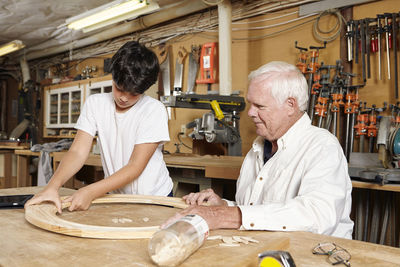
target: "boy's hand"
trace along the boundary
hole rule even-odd
[[[80,189],[75,193],[73,195],[66,198],[62,201],[63,203],[67,202],[71,202],[71,204],[68,209],[69,211],[80,210],[86,210],[90,207],[91,203],[95,197],[91,193],[90,189],[87,188],[89,187],[84,187]]]
[[[45,189],[41,192],[37,194],[32,198],[25,203],[25,207],[36,204],[39,204],[43,202],[50,202],[54,203],[57,209],[58,213],[62,214],[61,201],[58,192],[58,190],[53,189],[49,188],[51,189]]]

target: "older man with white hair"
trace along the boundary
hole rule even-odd
[[[283,62],[271,62],[250,73],[247,100],[250,106],[248,112],[256,127],[257,137],[244,160],[237,183],[236,202],[222,199],[210,189],[184,196],[185,201],[191,206],[170,218],[163,226],[187,214],[198,214],[206,220],[210,229],[227,228],[239,228],[249,230],[293,231],[306,231],[352,239],[353,223],[350,218],[352,185],[348,173],[347,162],[337,138],[326,130],[313,126],[306,112],[308,97],[307,83],[301,72],[293,65]],[[210,206],[199,206],[205,202]]]

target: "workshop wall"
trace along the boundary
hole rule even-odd
[[[323,46],[322,42],[316,39],[313,33],[314,22],[309,22],[299,27],[268,37],[257,40],[238,40],[238,38],[249,39],[259,36],[271,35],[300,22],[295,22],[283,26],[270,29],[251,31],[232,32],[232,91],[240,90],[240,95],[245,97],[247,90],[247,74],[266,63],[275,60],[284,61],[294,64],[298,62],[299,50],[295,48],[294,42],[298,40],[298,46],[307,47],[312,46]],[[359,91],[359,100],[367,103],[368,108],[374,103],[377,107],[382,107],[384,101],[395,104],[397,100],[394,95],[393,60],[394,56],[391,52],[391,61],[392,80],[387,80],[387,73],[386,60],[382,51],[383,80],[378,79],[377,54],[371,56],[371,79],[367,80],[366,86]],[[399,12],[399,0],[384,0],[353,7],[353,19],[357,20],[368,17],[374,18],[378,14],[382,14],[386,12]],[[175,144],[179,142],[177,137],[181,129],[181,125],[191,121],[207,111],[187,110],[189,111],[176,111],[175,116],[169,121],[171,141],[164,146],[171,152],[175,151]],[[247,114],[248,106],[240,115],[240,131],[242,139],[242,150],[244,156],[250,148],[256,135],[254,126]],[[336,61],[340,59],[340,37],[328,43],[326,49],[320,49],[319,62],[328,65],[335,65]],[[189,50],[190,46],[218,40],[217,34],[204,33],[193,36],[189,36],[184,40],[171,43],[175,56],[179,47],[183,46]],[[331,29],[337,22],[337,18],[331,14],[320,18],[319,27],[323,30]],[[299,10],[294,8],[250,19],[247,21],[261,21]],[[352,72],[358,74],[357,78],[353,79],[353,84],[361,84],[361,63],[352,65]],[[279,19],[271,20],[268,25],[287,21],[296,18],[297,14]],[[232,25],[232,28],[254,27],[268,24],[263,22],[244,25]],[[197,92],[206,93],[206,85],[197,85]],[[184,137],[181,141],[192,146],[190,138]],[[180,146],[181,152],[191,152],[186,147]],[[184,92],[186,89],[186,76],[184,76]],[[215,84],[212,88],[218,88],[219,84]],[[185,74],[189,70],[185,65]],[[308,20],[304,18],[300,23]],[[343,59],[348,59],[345,54]],[[384,41],[381,46],[384,47]]]
[[[298,49],[296,49],[294,44],[297,40],[299,46],[308,47],[311,45],[318,46],[324,45],[314,38],[312,30],[313,24],[310,22],[301,26],[274,36],[257,40],[245,40],[253,37],[273,34],[294,25],[298,24],[299,22],[289,24],[270,29],[251,31],[232,32],[233,43],[232,44],[232,91],[240,91],[240,96],[246,97],[248,81],[247,77],[250,72],[271,61],[279,60],[294,64],[296,64],[298,59]],[[190,110],[176,109],[169,123],[171,141],[165,145],[165,149],[172,152],[176,151],[175,144],[179,142],[177,137],[181,129],[181,125],[188,123],[196,118],[201,117],[203,113],[210,112],[206,110]],[[253,141],[256,136],[255,129],[252,120],[247,116],[248,105],[244,111],[240,113],[240,131],[242,139],[242,152],[244,156],[250,148]],[[184,46],[190,52],[190,45],[197,45],[209,42],[218,42],[217,34],[203,33],[192,36],[189,36],[181,41],[171,43],[175,56],[180,46]],[[339,57],[339,47],[340,43],[338,39],[328,44],[326,49],[320,50],[320,60],[328,64],[334,64]],[[283,11],[267,15],[254,18],[247,21],[257,21],[274,18],[284,14],[291,13],[299,9],[294,8]],[[335,25],[336,21],[335,17],[330,14],[321,18],[320,22],[321,28],[331,28]],[[269,24],[275,24],[288,21],[297,17],[297,13],[280,19],[274,19]],[[255,23],[244,25],[232,25],[232,28],[241,28],[262,26],[267,24],[265,21],[260,23]],[[186,91],[187,81],[187,75],[188,68],[186,63],[184,72],[183,91]],[[207,93],[206,85],[197,85],[196,89],[198,93]],[[187,145],[192,146],[192,140],[187,137],[181,137],[182,141]],[[183,146],[180,147],[181,152],[192,152]],[[219,84],[214,84],[212,88],[217,91]],[[307,19],[300,21],[302,22],[307,21]],[[237,40],[242,37],[244,40]]]
[[[240,91],[240,96],[245,97],[247,92],[247,77],[249,73],[266,63],[275,60],[285,61],[294,64],[298,62],[299,50],[295,48],[294,43],[298,40],[298,45],[303,47],[316,46],[323,46],[322,42],[317,40],[313,33],[313,22],[306,22],[316,16],[269,29],[236,31],[232,31],[232,91]],[[366,101],[368,106],[375,104],[380,107],[384,101],[395,104],[394,93],[394,79],[388,80],[384,72],[384,79],[380,81],[377,74],[377,58],[372,55],[372,78],[368,80],[366,86],[359,91],[360,100]],[[172,109],[171,119],[169,123],[171,141],[165,144],[165,149],[172,153],[176,151],[175,144],[179,144],[178,135],[182,126],[201,116],[209,110],[180,109]],[[183,46],[189,52],[191,45],[199,45],[210,42],[218,42],[217,32],[207,32],[182,37],[178,39],[173,39],[167,44],[172,46],[173,54],[171,58],[173,63],[172,70],[174,70],[176,57],[179,47]],[[384,0],[353,7],[353,13],[354,19],[361,19],[367,17],[376,17],[377,13],[392,12],[398,12],[398,0]],[[233,24],[232,29],[264,26],[284,22],[297,18],[299,14],[294,14],[278,19],[274,18],[297,11],[298,7],[285,10],[239,22],[248,22],[262,21],[249,24]],[[64,74],[72,78],[81,73],[86,66],[96,66],[98,70],[92,74],[96,77],[103,74],[103,68],[104,58],[112,57],[109,55],[104,57],[92,58],[77,62],[71,62],[67,64],[68,71]],[[240,115],[240,131],[242,139],[242,150],[244,156],[250,148],[256,135],[254,126],[247,114],[248,107]],[[326,49],[320,49],[319,62],[333,66],[340,57],[340,37],[328,43]],[[324,31],[336,25],[338,19],[333,15],[327,15],[320,18],[319,25]],[[8,133],[18,124],[9,115],[13,113],[11,102],[16,100],[16,95],[8,92]],[[184,67],[183,82],[183,93],[187,90],[188,57],[186,58]],[[185,136],[181,136],[181,140],[189,147],[193,147],[193,141],[186,136],[191,130],[187,129]],[[196,85],[196,93],[205,94],[207,90],[206,85]],[[158,97],[158,85],[156,84],[147,93],[154,97]],[[353,65],[353,72],[361,73],[361,64]],[[180,144],[180,152],[190,153],[193,151]],[[213,90],[218,90],[219,83],[211,85]],[[385,60],[382,55],[383,70],[386,71]],[[284,30],[301,23],[302,25],[288,30]],[[361,82],[356,79],[352,82],[356,84]],[[212,154],[213,146],[207,152]],[[16,88],[17,84],[9,86]],[[10,91],[15,93],[14,89]]]

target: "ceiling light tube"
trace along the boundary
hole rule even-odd
[[[0,56],[2,56],[10,53],[21,49],[25,47],[26,46],[22,43],[23,42],[19,40],[15,40],[13,41],[8,43],[1,46],[0,47]]]
[[[133,18],[138,16],[144,13],[148,13],[155,10],[159,8],[158,4],[151,2],[150,4],[148,0],[136,0],[124,1],[118,0],[120,1],[115,1],[84,13],[66,20],[69,28],[77,30],[81,29],[86,32],[93,30],[116,23],[124,20]]]

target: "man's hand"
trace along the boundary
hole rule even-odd
[[[240,210],[237,206],[233,207],[223,206],[201,206],[193,205],[177,213],[160,226],[163,229],[167,227],[171,224],[183,217],[190,214],[195,214],[201,216],[207,223],[210,230],[224,228],[231,228],[238,229],[241,225],[241,214]]]
[[[32,198],[25,203],[25,208],[28,206],[36,204],[39,204],[43,202],[52,202],[56,206],[58,213],[62,214],[61,201],[58,192],[58,190],[56,190],[49,188],[51,189],[45,189],[41,192],[37,194]]]
[[[96,198],[89,188],[89,186],[80,189],[71,196],[68,197],[62,201],[63,203],[70,202],[71,202],[71,204],[68,209],[69,211],[80,210],[87,210],[90,206],[94,198],[95,199]]]
[[[210,206],[219,206],[219,205],[223,206],[227,206],[227,202],[223,200],[211,189],[207,189],[205,190],[200,191],[202,192],[195,193],[191,193],[182,197],[182,199],[186,201],[187,204],[192,205],[201,205],[204,203],[208,204]]]

